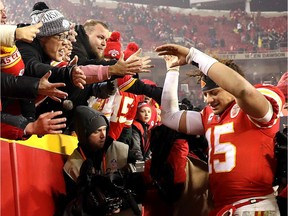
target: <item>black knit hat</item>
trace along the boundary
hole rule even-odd
[[[105,126],[107,126],[107,132],[108,130],[109,123],[108,121],[104,114],[93,109],[93,108],[86,106],[77,106],[74,113],[75,122],[74,120],[75,131],[77,135],[79,142],[80,143],[85,145],[87,143],[88,137],[100,127]]]
[[[206,91],[219,87],[216,83],[207,76],[202,76],[201,79],[201,89],[202,91]]]

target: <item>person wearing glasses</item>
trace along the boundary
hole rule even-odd
[[[40,78],[44,76],[49,71],[51,71],[51,75],[48,80],[52,83],[56,83],[60,82],[65,83],[65,87],[61,88],[61,90],[67,92],[69,96],[72,90],[78,88],[83,89],[85,84],[86,84],[84,72],[76,66],[58,67],[54,67],[50,65],[52,60],[61,61],[64,54],[64,49],[70,28],[70,23],[63,15],[63,14],[56,10],[46,9],[41,10],[34,10],[31,14],[31,26],[41,22],[43,25],[38,29],[40,30],[36,35],[32,43],[21,41],[16,41],[16,45],[20,52],[25,66],[24,71],[24,76],[28,76]],[[45,106],[45,104],[40,104],[46,108],[45,109],[39,110],[35,101],[31,101],[30,105],[28,104],[23,108],[30,111],[27,117],[32,120],[37,118],[44,113],[54,111],[62,111],[62,117],[66,117],[66,113],[64,109],[62,109],[62,104],[63,100],[60,101],[62,102],[54,101],[52,107],[51,104]]]
[[[68,36],[68,32],[70,29],[70,23],[59,11],[55,10],[47,9],[42,10],[34,10],[31,14],[32,21],[31,26],[42,21],[43,24],[32,43],[28,43],[21,41],[17,41],[16,44],[21,54],[25,64],[25,74],[36,77],[42,77],[47,71],[51,70],[52,72],[50,79],[51,82],[64,82],[68,85],[77,87],[84,88],[85,82],[85,76],[83,72],[77,67],[65,67],[61,68],[55,67],[50,66],[51,60],[62,61],[64,47],[66,43],[66,39]]]
[[[15,25],[10,25],[6,24],[7,16],[4,3],[0,0],[0,9],[1,13],[0,20],[1,24],[0,28],[1,40],[0,52],[1,64],[1,99],[0,103],[1,119],[1,137],[9,139],[26,139],[33,134],[41,136],[50,133],[62,133],[62,128],[65,128],[65,118],[56,118],[63,113],[61,112],[50,112],[44,113],[38,118],[27,118],[33,115],[33,108],[32,110],[32,114],[28,111],[21,108],[24,107],[30,107],[30,100],[35,99],[37,100],[47,96],[51,97],[53,100],[60,101],[66,97],[67,97],[67,93],[56,88],[65,86],[65,83],[61,82],[57,83],[50,83],[48,80],[52,72],[47,72],[41,79],[33,77],[23,76],[24,66],[21,56],[15,44],[15,40],[22,40],[28,43],[32,42],[42,24],[42,23],[21,28],[19,28]]]
[[[87,99],[92,95],[101,94],[101,89],[97,83],[89,84],[88,80],[89,76],[85,76],[84,70],[82,66],[78,66],[77,61],[64,67],[59,67],[51,65],[51,61],[61,62],[65,55],[65,47],[68,43],[69,36],[69,32],[71,29],[71,23],[57,10],[49,9],[47,5],[42,3],[36,3],[31,14],[31,25],[41,22],[44,23],[33,42],[29,43],[18,41],[16,43],[21,54],[25,65],[25,75],[37,77],[42,77],[47,71],[51,70],[52,73],[49,79],[50,82],[62,82],[66,83],[66,87],[64,89],[68,94],[67,100],[72,101],[72,106],[66,107],[64,103],[58,103],[51,100],[47,103],[41,103],[36,110],[36,116],[38,116],[42,113],[54,110],[62,110],[67,118],[67,131],[68,135],[73,129],[72,121],[74,108],[79,105],[87,105]],[[131,61],[126,63],[123,59],[119,68],[123,71],[132,72],[139,72],[139,63]],[[106,68],[107,79],[109,79],[108,73],[108,69]],[[118,72],[117,68],[113,70]]]

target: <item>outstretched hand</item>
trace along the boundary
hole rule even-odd
[[[27,26],[19,28],[16,28],[15,35],[15,39],[17,40],[21,40],[25,42],[31,43],[36,37],[36,36],[40,31],[40,29],[43,25],[43,23],[41,22],[34,25]]]
[[[126,61],[128,61],[135,60],[135,59],[139,60],[141,65],[140,66],[139,70],[142,72],[151,72],[150,68],[154,68],[154,65],[151,65],[151,60],[149,56],[141,57],[140,56],[141,52],[142,54],[142,50],[141,48],[139,49],[129,57]]]
[[[163,45],[156,47],[155,51],[159,53],[158,54],[159,56],[168,55],[173,55],[178,57],[178,61],[174,62],[171,66],[171,67],[175,66],[179,66],[187,64],[186,60],[186,56],[187,56],[189,52],[189,48],[187,48],[183,46],[175,44],[166,44],[164,45]]]
[[[66,123],[66,119],[65,117],[59,118],[55,118],[57,117],[61,115],[62,115],[62,111],[58,111],[54,112],[52,111],[53,112],[49,112],[41,114],[36,121],[30,123],[25,127],[26,134],[30,135],[34,134],[38,135],[53,134],[58,134],[62,133],[62,128],[63,130],[66,126],[65,121]]]
[[[69,62],[68,66],[72,66],[77,65],[78,61],[78,57],[76,54],[70,62]]]
[[[56,101],[61,102],[61,99],[65,99],[68,95],[67,93],[56,88],[67,86],[66,85],[65,83],[50,83],[48,80],[51,75],[51,73],[53,72],[49,71],[40,79],[38,89],[38,94],[41,95],[47,96]]]
[[[178,57],[177,56],[169,55],[165,55],[163,56],[166,63],[166,65],[167,71],[172,70],[179,71],[179,66],[174,66],[172,65],[176,65],[178,61]]]
[[[151,60],[149,56],[144,56],[146,57],[142,57],[140,58],[141,62],[141,72],[149,72],[147,73],[151,72],[150,68],[154,68],[154,65],[149,64],[151,63]]]
[[[78,66],[74,66],[71,73],[72,79],[73,84],[81,89],[84,89],[84,85],[86,84],[86,77],[83,70],[81,70]]]
[[[84,85],[86,84],[86,77],[84,71],[80,69],[77,65],[78,61],[78,57],[76,54],[73,59],[69,62],[68,66],[75,66],[72,69],[71,76],[72,82],[73,84],[81,89],[84,89]]]
[[[124,60],[124,56],[123,51],[120,55],[120,57],[119,59],[115,65],[109,66],[109,74],[112,75],[124,76],[127,75],[134,75],[137,73],[145,72],[149,72],[149,70],[147,70],[147,68],[151,68],[153,66],[149,65],[150,61],[149,59],[145,58],[144,59],[138,56],[140,51],[142,50],[138,50],[137,52],[132,55],[125,61]]]

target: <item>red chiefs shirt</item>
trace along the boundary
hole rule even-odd
[[[124,127],[131,127],[133,121],[137,111],[137,107],[139,100],[139,99],[138,95],[132,94],[133,93],[123,92],[127,89],[132,85],[134,84],[135,80],[135,79],[130,76],[127,75],[122,78],[118,78],[117,81],[118,86],[119,90],[119,94],[116,94],[114,100],[112,113],[110,119],[110,127],[109,134],[115,141],[119,138]]]
[[[214,115],[210,107],[206,106],[202,112],[202,120],[205,131],[205,135],[209,143],[209,178],[210,186],[213,196],[215,208],[221,208],[226,205],[231,204],[244,198],[267,195],[273,193],[272,184],[274,177],[275,162],[274,153],[274,137],[279,128],[279,123],[278,119],[284,100],[283,94],[276,87],[259,85],[257,87],[260,92],[262,92],[271,103],[273,108],[273,116],[270,122],[262,125],[250,119],[248,115],[243,112],[234,101],[221,116]]]
[[[119,90],[115,95],[111,112],[110,123],[110,127],[109,134],[115,141],[119,138],[124,127],[131,127],[132,124],[137,112],[137,107],[139,102],[144,100],[143,95],[137,95],[132,93],[124,92],[128,89],[133,85],[136,79],[131,76],[126,75],[122,78],[117,78],[117,83]],[[156,125],[157,121],[157,114],[156,105],[154,104],[152,108],[152,116],[150,120],[154,122],[148,122],[151,123],[151,127]],[[101,106],[101,109],[96,110],[104,110],[106,105],[109,101],[105,101]],[[109,115],[106,112],[105,115]]]
[[[115,97],[114,100],[113,110],[112,114],[110,118],[110,127],[109,134],[115,141],[119,138],[124,127],[131,127],[133,121],[137,111],[138,100],[138,96],[134,94],[120,91]]]

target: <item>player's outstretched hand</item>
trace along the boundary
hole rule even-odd
[[[183,46],[175,44],[167,44],[163,45],[156,47],[155,51],[159,53],[158,54],[159,56],[168,55],[173,55],[178,57],[178,61],[177,61],[171,65],[171,67],[175,66],[179,66],[187,64],[186,57],[187,56],[189,52],[189,48],[187,48]]]
[[[179,73],[179,67],[181,66],[172,66],[175,65],[177,63],[178,59],[178,57],[177,56],[169,55],[165,55],[163,56],[166,63],[167,72],[168,71],[172,70],[174,71],[178,71]]]

